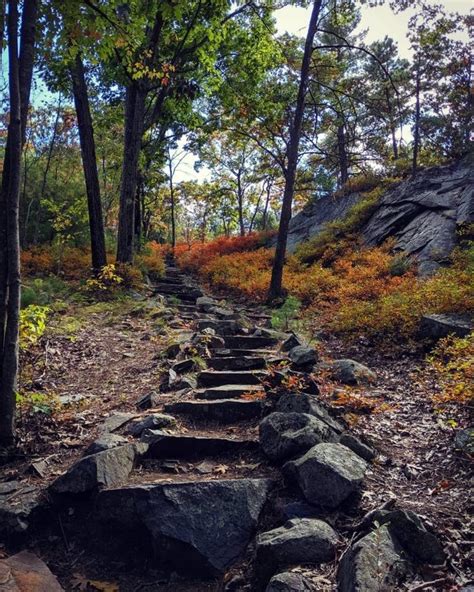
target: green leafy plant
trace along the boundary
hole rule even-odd
[[[50,308],[46,306],[31,305],[20,311],[20,326],[19,330],[20,338],[20,349],[25,350],[29,347],[36,344],[44,333],[46,326],[47,317],[50,311]]]
[[[33,392],[21,393],[17,392],[16,396],[17,404],[22,411],[33,413],[40,413],[48,415],[52,414],[60,408],[61,404],[58,397],[56,395],[48,393],[41,393]]]
[[[288,296],[280,308],[273,311],[271,319],[271,324],[274,329],[281,330],[288,330],[292,321],[296,318],[301,308],[301,302],[295,296]]]

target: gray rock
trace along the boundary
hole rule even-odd
[[[420,339],[438,340],[449,335],[454,335],[460,337],[467,336],[474,328],[472,317],[468,315],[444,314],[434,314],[432,315],[426,315],[422,317],[420,324],[418,335]]]
[[[460,450],[469,454],[474,454],[474,427],[470,427],[468,428],[456,431],[454,441],[454,445],[455,449]]]
[[[281,351],[287,352],[294,348],[294,347],[303,345],[303,342],[296,334],[292,333],[283,342],[280,347]]]
[[[282,510],[281,508],[282,515],[285,520],[290,520],[294,518],[316,518],[320,515],[316,507],[304,501],[299,500],[297,501],[291,501],[283,505]]]
[[[1,483],[0,496],[0,533],[3,538],[23,533],[27,530],[34,518],[41,504],[41,491],[35,487],[18,481]]]
[[[163,356],[168,359],[174,359],[180,353],[181,349],[181,344],[177,342],[174,342],[167,346],[163,352]]]
[[[115,412],[108,416],[104,421],[100,429],[101,434],[114,432],[116,430],[122,427],[138,416],[136,413],[129,413]]]
[[[339,443],[342,444],[354,452],[359,456],[365,460],[369,462],[373,460],[376,456],[375,450],[350,433],[346,432],[347,433],[342,434],[339,440]]]
[[[350,547],[344,554],[339,564],[337,572],[338,592],[379,592],[383,590],[396,590],[398,585],[402,582],[409,570],[409,565],[403,558],[403,552],[397,541],[390,534],[387,527],[383,526],[365,536]]]
[[[343,359],[339,360],[335,360],[330,364],[331,370],[336,380],[344,384],[353,385],[373,383],[376,379],[376,374],[366,366],[351,359]]]
[[[84,457],[71,466],[66,472],[55,480],[49,487],[49,491],[54,495],[75,495],[92,494],[104,487],[114,487],[124,482],[130,474],[139,455],[146,451],[147,445],[140,442],[140,444],[129,444],[117,447]]]
[[[429,532],[418,515],[413,512],[406,510],[393,510],[385,515],[382,522],[388,525],[391,534],[396,538],[411,557],[417,562],[437,565],[444,563],[446,557],[442,546],[438,538],[433,533]]]
[[[278,399],[276,406],[276,410],[285,413],[293,412],[310,414],[316,417],[325,423],[337,433],[341,433],[344,429],[342,425],[332,417],[323,405],[319,403],[315,396],[304,393],[286,393]]]
[[[177,362],[173,364],[171,368],[175,373],[180,374],[185,373],[191,371],[194,367],[195,363],[193,359],[185,359]]]
[[[286,413],[274,412],[263,419],[259,427],[259,436],[262,449],[269,458],[274,461],[280,461],[285,460],[295,455],[305,452],[315,445],[322,442],[335,441],[336,435],[329,426],[315,417],[308,414],[298,413]]]
[[[232,320],[236,320],[238,319],[240,315],[229,309],[226,309],[222,307],[216,306],[211,307],[208,312],[215,315],[219,318]]]
[[[153,391],[144,395],[138,400],[136,405],[139,410],[144,410],[148,409],[153,408],[159,405],[160,401],[160,397],[159,393]]]
[[[292,348],[289,352],[288,356],[292,363],[297,366],[311,366],[317,362],[317,353],[314,348],[302,345],[299,345]]]
[[[128,433],[135,437],[139,437],[145,429],[159,429],[172,427],[176,425],[176,419],[170,415],[155,413],[147,416],[131,423],[127,427],[127,433]]]
[[[118,446],[123,445],[128,443],[127,439],[122,436],[115,434],[105,433],[92,443],[90,445],[84,452],[83,456],[86,456],[98,453]]]
[[[336,443],[322,443],[313,447],[302,457],[294,461],[290,461],[284,465],[284,471],[289,479],[294,477],[308,502],[323,507],[332,509],[337,507],[360,488],[367,466],[366,462],[343,445]]]
[[[267,479],[234,479],[228,480],[153,484],[106,490],[99,493],[97,504],[98,517],[108,526],[118,526],[119,532],[115,535],[128,540],[130,528],[144,527],[150,535],[157,563],[168,563],[181,573],[186,572],[208,577],[223,572],[239,558],[252,538],[261,512],[273,483]]]
[[[272,577],[265,591],[266,592],[318,592],[316,585],[303,575],[295,572],[283,572]]]
[[[263,533],[257,537],[256,546],[256,566],[259,573],[259,579],[266,579],[277,570],[292,565],[307,563],[317,564],[325,563],[334,559],[338,537],[335,531],[326,523],[316,519],[304,518],[290,520],[280,527]]]
[[[201,296],[196,299],[196,305],[197,309],[202,311],[205,312],[210,312],[212,308],[216,307],[219,304],[213,299],[205,296]]]

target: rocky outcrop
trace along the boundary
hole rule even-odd
[[[368,245],[379,245],[391,236],[396,239],[396,249],[417,258],[420,274],[427,274],[434,271],[445,262],[456,244],[456,230],[460,225],[472,222],[474,218],[474,169],[469,161],[464,160],[448,166],[430,168],[419,172],[414,179],[407,179],[385,193],[375,211],[362,230],[363,237]],[[318,234],[323,228],[325,223],[344,218],[351,207],[362,198],[357,192],[346,196],[336,198],[329,196],[309,205],[291,220],[288,241],[288,249],[293,252],[298,244],[307,240]]]

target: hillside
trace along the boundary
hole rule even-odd
[[[417,173],[415,177],[395,183],[393,187],[384,191],[383,195],[373,207],[371,214],[361,227],[360,231],[367,245],[379,246],[390,237],[395,240],[395,249],[415,258],[420,274],[429,274],[447,261],[458,241],[457,231],[463,226],[474,223],[474,170],[472,159],[467,158],[462,161],[446,166],[434,167]],[[325,224],[343,219],[350,209],[364,199],[363,193],[350,190],[350,185],[348,190],[340,195],[323,198],[311,204],[294,216],[290,223],[288,242],[289,251],[294,252],[300,243],[310,240],[323,230]]]

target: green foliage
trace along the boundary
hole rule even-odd
[[[46,329],[46,323],[50,308],[46,306],[30,305],[29,306],[20,311],[20,326],[19,330],[20,338],[20,348],[24,350],[33,345],[35,345],[44,333]]]
[[[58,397],[48,393],[43,393],[31,392],[21,393],[17,392],[16,399],[17,404],[21,411],[29,413],[50,415],[59,409],[61,405]]]
[[[285,331],[289,330],[292,322],[298,315],[301,308],[301,302],[295,296],[288,296],[285,300],[282,306],[272,312],[271,324],[274,329]]]
[[[394,256],[390,264],[389,270],[390,274],[394,277],[400,277],[406,274],[412,266],[412,263],[408,257],[405,254],[401,253]]]
[[[65,295],[68,291],[68,287],[61,279],[54,275],[52,275],[42,278],[36,278],[31,281],[29,281],[22,287],[21,302],[22,309],[32,305],[38,305],[43,306],[51,304],[55,300]]]

